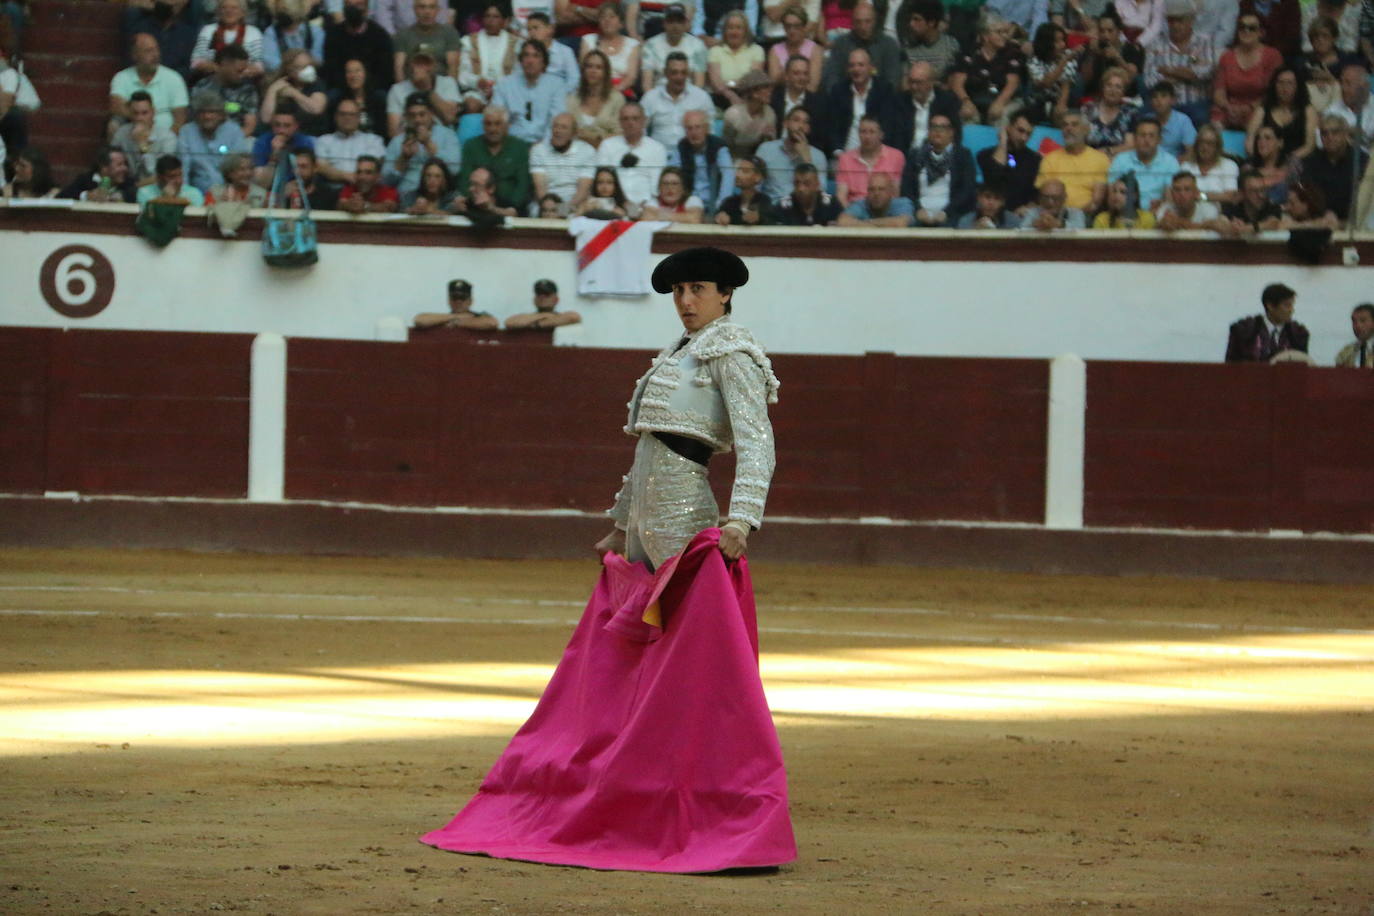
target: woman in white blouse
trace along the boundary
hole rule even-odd
[[[603,53],[610,62],[612,82],[618,91],[637,85],[640,66],[640,43],[623,32],[624,23],[620,5],[616,0],[607,0],[598,7],[598,32],[582,35],[578,58],[585,58],[590,51],[597,50]]]

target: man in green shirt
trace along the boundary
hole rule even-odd
[[[473,171],[478,168],[488,169],[495,178],[497,204],[502,207],[510,207],[522,214],[526,213],[531,197],[531,180],[529,170],[529,144],[509,134],[509,113],[501,106],[491,105],[483,111],[483,133],[470,139],[462,147],[462,169],[458,184],[459,188],[466,188]]]

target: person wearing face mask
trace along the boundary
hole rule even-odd
[[[157,2],[139,4],[131,3],[127,9],[124,24],[124,47],[128,48],[135,34],[151,34],[160,47],[162,64],[177,72],[187,83],[194,81],[191,68],[191,56],[197,40],[199,20],[192,16],[199,10],[187,0],[157,0]]]
[[[280,103],[289,99],[299,113],[301,131],[314,137],[329,130],[329,121],[325,116],[327,100],[324,84],[320,82],[317,69],[308,51],[298,49],[288,51],[283,57],[283,64],[276,77],[268,86],[264,94],[261,109],[262,121],[269,121]]]
[[[265,66],[270,73],[280,70],[284,53],[294,49],[305,49],[317,61],[324,59],[325,31],[322,21],[308,19],[309,0],[277,0],[273,23],[263,33],[263,54]]]
[[[345,0],[341,22],[332,23],[326,31],[323,75],[326,83],[336,87],[345,85],[345,66],[349,60],[361,61],[379,89],[389,89],[393,82],[394,72],[394,49],[391,37],[380,24],[368,18],[368,0]]]

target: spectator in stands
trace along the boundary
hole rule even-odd
[[[779,224],[793,226],[825,226],[834,225],[842,213],[842,209],[837,201],[823,190],[819,172],[814,165],[803,163],[796,166],[793,175],[793,192],[781,200],[776,212]]]
[[[773,224],[777,222],[775,205],[762,190],[762,185],[767,176],[766,166],[759,159],[751,157],[735,159],[734,171],[736,193],[729,196],[722,201],[714,217],[717,224],[722,226],[733,225],[756,226]]]
[[[466,111],[474,113],[482,110],[490,101],[497,82],[515,69],[519,42],[515,35],[506,30],[509,17],[508,8],[500,2],[486,2],[481,16],[482,29],[463,37],[460,85],[464,92],[464,103]]]
[[[902,4],[910,10],[908,21],[908,36],[904,50],[909,65],[924,63],[929,65],[934,83],[942,84],[962,56],[962,52],[958,40],[941,26],[945,12],[940,0],[916,0],[908,4]]]
[[[529,167],[530,146],[524,141],[510,135],[508,114],[503,107],[493,105],[484,110],[482,119],[483,133],[465,142],[461,154],[462,170],[458,182],[460,189],[470,187],[472,171],[480,167],[489,171],[495,180],[495,199],[498,206],[523,212],[529,204],[532,192]]]
[[[1366,169],[1369,157],[1366,152],[1353,146],[1350,139],[1351,127],[1340,115],[1326,114],[1321,119],[1320,133],[1322,148],[1299,161],[1302,184],[1314,185],[1322,190],[1328,208],[1343,222],[1350,216],[1356,182]]]
[[[1104,74],[1101,83],[1101,94],[1098,99],[1083,106],[1081,113],[1089,128],[1087,144],[1111,156],[1130,150],[1134,147],[1133,125],[1140,108],[1125,98],[1127,75],[1124,70],[1114,69]]]
[[[128,105],[130,120],[116,131],[110,144],[124,151],[132,166],[135,183],[142,185],[152,180],[159,158],[177,153],[178,143],[177,136],[169,129],[160,125],[157,120],[151,96],[147,92],[137,91],[132,96]]]
[[[371,0],[372,15],[381,26],[392,36],[415,25],[419,19],[413,0]],[[455,10],[465,4],[441,3],[441,9],[438,14],[438,22],[456,26],[460,24],[453,21],[455,17]],[[332,4],[341,5],[339,0],[326,0],[326,8]]]
[[[597,148],[605,138],[619,133],[620,112],[626,101],[624,96],[615,90],[610,81],[610,62],[602,52],[594,50],[586,54],[581,60],[581,80],[576,90],[568,94],[565,108],[576,117],[578,125],[578,138]]]
[[[191,58],[198,36],[198,28],[192,21],[193,5],[186,0],[164,0],[157,3],[147,3],[143,8],[131,3],[127,8],[123,32],[128,47],[133,36],[142,33],[151,34],[159,46],[161,60],[187,83],[194,78],[191,69]],[[134,63],[131,56],[127,63]]]
[[[920,228],[943,227],[953,228],[961,217],[974,209],[977,183],[977,173],[973,157],[968,150],[954,140],[954,127],[948,115],[931,115],[927,140],[921,149],[912,151],[907,157],[901,184],[901,195],[910,200],[915,208],[915,225]]]
[[[102,146],[98,152],[91,171],[83,173],[59,193],[57,197],[93,203],[132,203],[136,200],[137,187],[132,177],[128,158],[123,151],[111,146]]]
[[[145,32],[134,36],[131,47],[134,65],[116,74],[110,84],[111,133],[130,119],[129,105],[134,93],[143,92],[151,98],[159,126],[175,133],[185,123],[187,115],[188,94],[185,82],[176,72],[160,64],[160,51],[156,40]]]
[[[1167,83],[1173,91],[1175,106],[1195,126],[1206,122],[1210,111],[1213,77],[1221,50],[1214,45],[1209,35],[1199,33],[1194,29],[1195,15],[1194,0],[1165,0],[1164,9],[1167,27],[1146,49],[1144,83],[1152,93],[1162,84]],[[1180,154],[1170,147],[1173,139],[1168,122],[1161,120],[1165,135],[1165,147],[1173,156]]]
[[[903,196],[897,196],[897,184],[886,173],[875,173],[870,180],[867,195],[863,199],[852,202],[837,219],[837,225],[844,227],[903,228],[912,226],[915,218],[913,201]]]
[[[722,135],[734,158],[752,156],[760,143],[778,138],[778,124],[776,115],[769,104],[772,87],[767,77],[759,71],[750,71],[736,83],[735,91],[742,101],[730,107],[724,114]]]
[[[1316,19],[1325,18],[1334,23],[1336,33],[1335,44],[1339,52],[1354,55],[1360,52],[1361,32],[1361,20],[1374,15],[1374,11],[1366,11],[1359,0],[1352,2],[1345,0],[1317,0],[1310,4],[1303,4],[1301,10],[1302,29],[1307,30]],[[1306,51],[1311,49],[1310,35],[1304,34],[1302,38],[1302,49]]]
[[[1334,102],[1340,98],[1340,75],[1345,64],[1358,58],[1341,52],[1337,49],[1338,24],[1327,17],[1318,16],[1311,24],[1307,31],[1312,49],[1293,62],[1301,79],[1306,85],[1311,103],[1318,113],[1323,113]]]
[[[1193,160],[1182,164],[1181,169],[1196,175],[1199,190],[1204,199],[1219,204],[1234,202],[1239,196],[1239,167],[1236,162],[1223,154],[1221,133],[1212,124],[1204,124],[1198,131]]]
[[[51,198],[58,196],[58,189],[53,181],[50,167],[47,158],[37,149],[31,147],[18,153],[11,161],[12,179],[3,186],[3,198],[7,201],[14,199],[28,199]]]
[[[1131,176],[1138,188],[1139,204],[1142,208],[1154,211],[1163,199],[1173,177],[1180,169],[1180,164],[1173,156],[1159,148],[1162,134],[1159,122],[1152,117],[1143,117],[1136,122],[1134,148],[1118,154],[1114,157],[1108,173],[1108,182]]]
[[[558,194],[548,193],[538,199],[538,218],[544,219],[559,220],[565,219],[566,215],[563,211],[565,205],[563,200]]]
[[[1305,229],[1334,229],[1338,227],[1339,221],[1336,215],[1327,205],[1325,194],[1319,186],[1304,181],[1288,186],[1287,195],[1282,208],[1284,214],[1279,227],[1284,230]]]
[[[1094,218],[1090,228],[1102,230],[1117,229],[1155,229],[1157,224],[1153,213],[1147,208],[1141,208],[1138,193],[1125,179],[1115,179],[1108,183],[1105,206]]]
[[[449,210],[455,202],[457,194],[453,186],[453,178],[446,164],[441,159],[433,158],[426,163],[421,173],[420,183],[418,187],[401,195],[400,206],[404,211],[412,215],[427,215],[442,214]]]
[[[777,87],[786,84],[786,67],[791,60],[800,59],[807,63],[806,90],[815,92],[819,90],[824,62],[825,49],[808,37],[810,21],[805,9],[799,5],[784,3],[778,6],[784,10],[780,19],[786,37],[772,45],[767,54],[767,72],[771,83]]]
[[[263,31],[263,57],[264,67],[267,72],[277,72],[281,67],[283,54],[288,50],[301,49],[308,51],[314,60],[323,62],[325,53],[325,27],[318,18],[312,21],[308,14],[311,6],[309,0],[276,0],[273,23]]]
[[[597,167],[593,178],[590,195],[571,211],[576,215],[587,216],[600,219],[636,219],[639,213],[639,207],[627,199],[622,189],[616,169],[608,166]]]
[[[248,153],[235,152],[225,156],[220,165],[220,173],[223,180],[211,188],[205,195],[206,205],[229,202],[241,202],[255,208],[267,206],[268,191],[252,181],[254,171],[251,157]]]
[[[461,46],[462,36],[453,26],[441,20],[439,0],[413,0],[414,24],[393,32],[393,73],[396,83],[406,78],[406,63],[409,56],[419,51],[425,51],[433,57],[439,75],[456,76],[460,71]]]
[[[473,310],[472,287],[466,280],[454,279],[448,285],[448,295],[449,311],[445,313],[422,313],[415,316],[413,326],[419,330],[441,327],[452,327],[483,331],[497,330],[500,326],[496,319],[488,313]]]
[[[821,32],[831,42],[851,29],[854,4],[841,0],[829,0],[822,5]]]
[[[408,58],[406,66],[408,78],[393,85],[386,95],[387,137],[394,137],[401,131],[406,101],[418,92],[426,96],[436,119],[446,126],[454,126],[463,110],[462,93],[457,80],[449,76],[441,76],[436,73],[434,56],[425,51],[417,51]]]
[[[1282,143],[1273,127],[1265,125],[1259,128],[1256,133],[1254,153],[1246,160],[1246,164],[1260,173],[1265,181],[1270,197],[1277,202],[1283,200],[1286,195],[1286,187],[1289,174],[1290,164],[1283,153]]]
[[[1181,112],[1174,109],[1175,97],[1175,89],[1169,81],[1161,81],[1152,87],[1149,98],[1150,108],[1162,131],[1161,148],[1181,161],[1186,156],[1190,155],[1196,139],[1197,131],[1191,119]]]
[[[640,218],[648,220],[663,220],[672,222],[697,224],[702,223],[705,208],[702,200],[694,195],[687,195],[681,170],[673,165],[664,168],[660,176],[657,196],[642,209]]]
[[[974,210],[960,217],[955,227],[959,229],[1006,230],[1019,228],[1020,221],[1017,215],[1008,209],[1006,193],[1001,185],[994,183],[986,183],[978,187]]]
[[[1283,216],[1281,208],[1270,199],[1264,177],[1256,170],[1248,168],[1240,176],[1240,200],[1222,205],[1222,216],[1229,221],[1232,234],[1246,234],[1261,231],[1278,230]]]
[[[334,87],[345,85],[344,70],[348,61],[357,60],[361,62],[378,89],[388,89],[393,81],[394,56],[392,41],[388,32],[376,21],[368,18],[368,0],[344,0],[342,21],[329,24],[326,31],[323,73],[327,84]]]
[[[549,52],[549,65],[547,71],[550,75],[561,81],[563,85],[561,98],[565,97],[567,93],[576,89],[580,79],[580,70],[576,56],[571,47],[554,39],[554,28],[549,14],[541,10],[534,10],[527,19],[526,26],[529,39],[536,41],[543,45]]]
[[[1195,176],[1188,172],[1179,171],[1173,178],[1170,184],[1167,199],[1156,211],[1157,228],[1165,231],[1198,230],[1225,231],[1230,225],[1221,220],[1219,206],[1213,202],[1202,200]]]
[[[344,86],[340,89],[332,89],[328,95],[330,105],[335,106],[344,98],[351,99],[359,108],[359,131],[380,135],[384,140],[392,136],[388,93],[374,87],[365,65],[360,60],[348,60],[345,65]],[[395,129],[399,131],[404,111],[404,100],[409,96],[404,94],[397,104]],[[449,100],[449,109],[454,115],[449,124],[456,120],[457,107],[455,103],[457,92],[455,83],[453,99]],[[437,115],[443,107],[436,99],[436,94],[431,91],[431,103]],[[413,91],[423,91],[413,86]]]
[[[1351,315],[1352,330],[1355,340],[1339,350],[1335,363],[1335,367],[1359,368],[1374,369],[1374,304],[1364,303],[1356,306]]]
[[[893,109],[891,120],[894,131],[891,141],[893,146],[905,152],[921,148],[926,139],[929,119],[935,113],[946,115],[956,127],[956,132],[960,124],[959,114],[960,104],[954,94],[937,87],[934,70],[928,62],[916,61],[910,65],[907,75],[908,93],[899,97]]]
[[[184,181],[184,172],[181,160],[173,155],[166,155],[157,160],[154,181],[139,188],[135,202],[142,208],[151,202],[166,203],[176,203],[186,206],[203,206],[206,201],[202,192]]]
[[[1067,47],[1067,32],[1058,24],[1046,22],[1036,29],[1031,54],[1027,59],[1026,98],[1023,108],[1037,124],[1059,124],[1068,108],[1070,91],[1076,81],[1079,52]]]
[[[831,41],[828,56],[821,80],[822,88],[828,93],[845,83],[846,68],[851,52],[861,49],[867,52],[876,79],[894,91],[899,86],[904,69],[905,56],[895,39],[879,29],[876,8],[867,0],[861,0],[853,6],[853,22],[851,31]]]
[[[811,126],[810,115],[805,108],[797,107],[789,114],[784,126],[783,139],[765,142],[759,146],[756,155],[765,165],[768,176],[764,184],[764,191],[774,202],[779,202],[789,194],[793,184],[792,177],[799,164],[811,164],[823,179],[827,172],[827,164],[825,155],[809,142]]]
[[[948,78],[949,89],[961,100],[960,117],[966,123],[984,123],[1001,125],[1017,106],[1016,100],[1023,83],[1025,67],[1020,51],[1012,40],[1013,25],[995,15],[985,14],[979,33],[978,47],[970,53],[963,55]]]
[[[859,123],[859,143],[857,147],[841,154],[836,165],[837,196],[841,204],[846,207],[866,195],[868,184],[873,174],[884,173],[893,178],[894,183],[898,183],[906,166],[906,158],[901,151],[883,144],[883,129],[878,119],[870,116],[864,116]]]
[[[722,21],[722,40],[710,48],[707,56],[708,66],[707,87],[711,92],[716,105],[722,109],[739,103],[741,99],[734,89],[736,83],[752,70],[763,71],[765,62],[764,50],[753,42],[750,24],[746,16],[738,10],[733,10],[725,14]]]
[[[243,136],[251,137],[255,134],[259,117],[260,98],[255,83],[247,78],[248,55],[241,45],[226,45],[215,52],[216,70],[203,78],[193,86],[192,97],[209,92],[221,100],[221,113],[227,115],[239,128]]]
[[[723,139],[710,133],[710,118],[705,112],[688,111],[683,118],[684,137],[669,154],[668,163],[682,169],[685,186],[689,192],[702,200],[708,213],[713,213],[717,204],[734,188],[733,163]]]
[[[812,130],[811,141],[823,151],[832,149],[828,139],[824,97],[808,89],[810,66],[804,59],[789,60],[784,70],[784,84],[773,89],[771,104],[780,123],[785,123],[787,116],[794,108],[801,107],[806,109],[810,115]]]
[[[1304,326],[1292,319],[1295,309],[1296,291],[1281,283],[1274,283],[1265,287],[1261,295],[1263,313],[1238,320],[1230,325],[1225,362],[1270,362],[1276,354],[1289,349],[1307,353],[1310,334]]]
[[[639,84],[640,52],[639,40],[624,34],[624,19],[618,0],[604,0],[597,10],[597,31],[581,36],[579,56],[584,56],[592,50],[599,50],[607,57],[611,66],[611,80],[617,91],[634,91]]]
[[[1340,116],[1367,143],[1374,139],[1374,105],[1370,101],[1370,71],[1367,65],[1357,60],[1346,63],[1340,73],[1340,98],[1329,105],[1323,114]],[[1371,29],[1374,29],[1374,13],[1371,17]]]
[[[660,171],[667,163],[667,152],[663,145],[645,134],[646,119],[642,107],[634,103],[627,103],[621,110],[620,119],[621,135],[606,138],[598,149],[597,161],[599,165],[609,165],[617,168],[619,180],[627,198],[638,206],[642,206],[654,195]]]
[[[1261,126],[1271,126],[1280,138],[1286,156],[1301,158],[1311,153],[1315,148],[1318,113],[1310,104],[1306,85],[1302,83],[1296,70],[1282,65],[1273,75],[1262,102],[1252,112],[1247,128],[1246,152],[1253,152],[1255,135]]]
[[[455,134],[451,131],[435,126],[433,113],[429,105],[427,96],[417,93],[407,100],[405,112],[406,129],[391,139],[386,148],[383,181],[401,193],[414,190],[419,186],[423,164],[436,157],[442,159],[453,173],[461,168],[464,159]],[[359,142],[368,142],[365,135]]]
[[[1041,155],[1028,146],[1033,128],[1030,118],[1022,111],[1009,118],[1007,125],[998,130],[998,145],[979,151],[977,161],[987,184],[995,186],[1004,195],[1005,205],[1013,211],[1019,212],[1034,202],[1037,196],[1036,185],[1042,160]]]
[[[853,150],[861,144],[860,121],[866,117],[875,119],[883,135],[887,133],[896,119],[895,110],[899,102],[893,90],[885,83],[876,79],[867,49],[857,48],[848,54],[848,81],[836,84],[827,97],[826,108],[830,121],[826,135],[837,157],[845,150]],[[848,203],[842,193],[841,202]]]
[[[1119,20],[1114,10],[1109,6],[1096,20],[1098,38],[1090,43],[1080,62],[1079,71],[1082,83],[1082,96],[1087,99],[1099,96],[1102,91],[1101,83],[1107,72],[1119,68],[1125,76],[1125,86],[1133,86],[1145,66],[1145,53],[1141,47],[1123,39]],[[1210,105],[1210,83],[1207,100]]]
[[[475,224],[484,225],[503,221],[507,217],[517,217],[523,208],[503,204],[498,198],[496,178],[490,169],[483,167],[472,168],[468,178],[466,195],[455,200],[454,210],[469,217]]]
[[[1241,0],[1241,15],[1257,15],[1258,33],[1263,35],[1267,44],[1275,50],[1281,60],[1295,58],[1301,51],[1302,25],[1300,3],[1278,0],[1270,4],[1257,4],[1252,0]],[[1238,18],[1235,36],[1235,46],[1239,48],[1245,40],[1243,32],[1243,20]],[[1262,91],[1264,81],[1255,88]]]
[[[0,136],[10,148],[21,149],[28,147],[27,115],[41,107],[41,102],[33,84],[23,72],[13,66],[4,49],[0,47]]]
[[[1209,38],[1213,47],[1219,54],[1221,49],[1228,47],[1234,42],[1236,21],[1238,18],[1240,6],[1239,0],[1198,0],[1195,27],[1197,32]]]
[[[313,150],[303,149],[294,153],[293,158],[295,177],[285,185],[283,191],[288,209],[303,209],[302,195],[313,209],[328,210],[337,209],[338,193],[325,182],[318,180],[316,155]]]
[[[1253,13],[1243,13],[1238,21],[1236,45],[1221,55],[1214,79],[1212,121],[1228,129],[1246,130],[1254,109],[1261,100],[1273,75],[1283,63],[1283,58],[1279,51],[1261,41],[1262,29],[1259,16]]]
[[[493,104],[505,108],[511,115],[510,133],[530,144],[538,143],[547,135],[553,115],[563,110],[565,92],[563,82],[547,73],[548,51],[540,42],[527,40],[522,44],[519,57],[520,68],[498,82],[493,94]]]
[[[542,203],[552,193],[559,198],[558,216],[564,216],[581,204],[589,194],[595,166],[595,151],[589,144],[575,137],[576,121],[571,113],[563,112],[553,117],[549,138],[534,145],[530,153],[530,171],[535,199]]]
[[[1036,185],[1043,190],[1045,183],[1052,180],[1062,182],[1067,188],[1066,204],[1070,209],[1085,210],[1099,209],[1105,196],[1105,186],[1110,160],[1102,151],[1091,148],[1086,143],[1089,132],[1087,122],[1079,112],[1071,111],[1065,118],[1062,130],[1064,146],[1045,155],[1041,163]]]
[[[533,296],[534,312],[514,315],[507,318],[504,325],[506,330],[548,329],[580,323],[582,317],[575,311],[557,312],[559,301],[557,285],[550,279],[540,279],[533,284]]]
[[[246,138],[237,124],[226,118],[226,104],[222,96],[212,91],[197,90],[192,99],[192,107],[195,112],[194,123],[185,126],[177,136],[175,152],[184,164],[188,183],[205,193],[220,179],[219,165],[228,153],[246,151],[251,148],[251,142]]]
[[[270,132],[259,136],[253,147],[253,159],[256,170],[255,179],[263,187],[270,187],[276,170],[283,156],[302,149],[314,150],[314,138],[300,132],[298,118],[293,106],[279,105],[270,122]]]
[[[325,85],[320,81],[315,63],[305,49],[293,49],[284,53],[282,70],[274,75],[263,95],[261,118],[268,122],[280,103],[288,102],[297,110],[301,132],[315,136],[329,131],[328,103]]]
[[[1041,181],[1038,205],[1028,208],[1021,218],[1021,228],[1045,231],[1064,229],[1081,229],[1086,227],[1086,221],[1083,210],[1066,205],[1068,193],[1065,183],[1054,177]]]
[[[399,208],[399,195],[397,189],[382,182],[382,163],[376,156],[360,156],[354,167],[354,181],[341,188],[337,205],[338,209],[358,215],[365,213],[393,213]]]
[[[1123,32],[1127,38],[1142,47],[1149,47],[1165,30],[1165,0],[1117,0],[1114,4],[1115,10],[1121,21]]]
[[[664,81],[643,93],[641,101],[648,123],[648,134],[668,148],[675,147],[684,135],[683,118],[688,111],[698,111],[714,116],[714,107],[709,93],[689,81],[689,66],[687,56],[680,52],[671,52],[663,63]]]
[[[209,75],[217,70],[216,55],[223,47],[235,44],[242,46],[248,54],[249,62],[245,71],[248,79],[255,80],[262,76],[265,71],[261,30],[246,21],[244,0],[219,0],[216,13],[216,21],[206,25],[200,31],[191,56],[191,69],[194,74]]]
[[[353,169],[359,157],[366,155],[379,159],[386,158],[386,146],[377,134],[359,131],[360,108],[352,98],[341,98],[334,108],[335,132],[318,137],[314,148],[317,159],[319,173],[324,179],[341,184],[354,183]],[[417,129],[416,147],[420,143]]]
[[[683,55],[688,64],[689,80],[695,87],[704,89],[706,82],[708,49],[703,41],[690,33],[686,7],[680,3],[670,3],[664,9],[662,33],[654,36],[643,43],[641,59],[641,96],[646,95],[666,77],[666,66],[669,56],[676,53]]]

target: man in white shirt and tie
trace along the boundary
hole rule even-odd
[[[1356,306],[1351,315],[1352,330],[1356,340],[1341,349],[1334,364],[1339,367],[1374,369],[1374,304],[1363,303]]]

